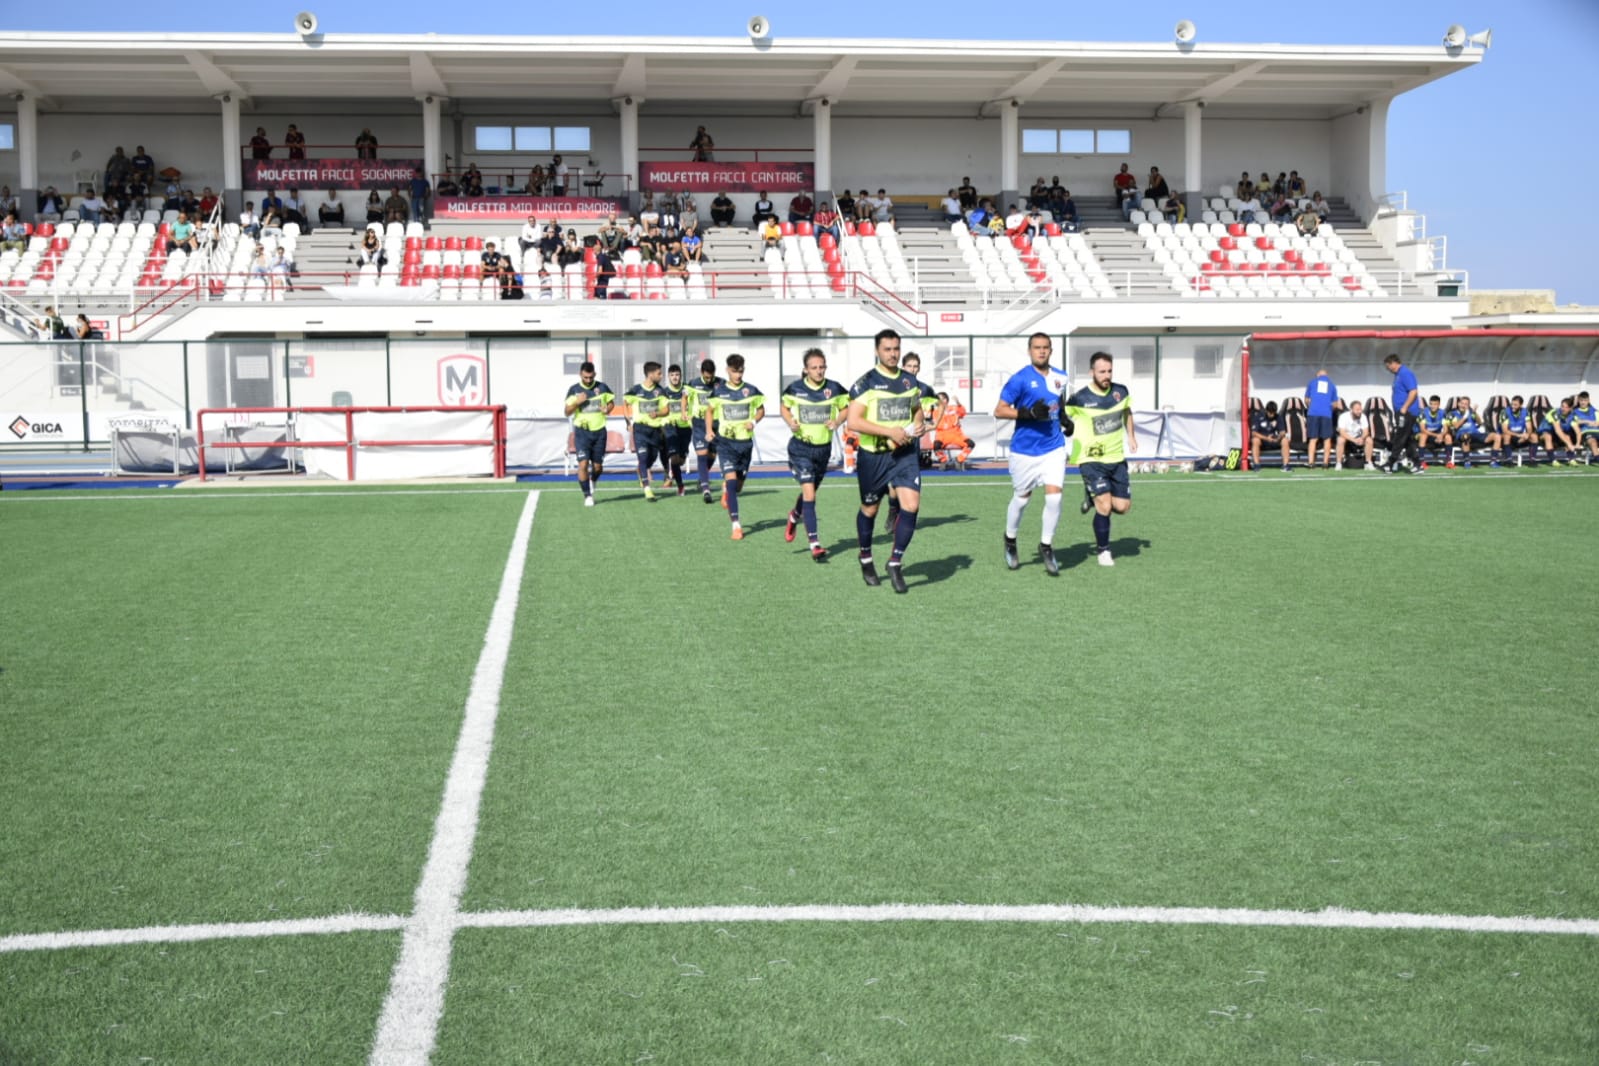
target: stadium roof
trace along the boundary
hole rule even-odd
[[[826,96],[846,115],[852,111],[941,112],[988,109],[1009,98],[1050,113],[1105,114],[1204,100],[1211,115],[1328,118],[1395,95],[1481,61],[1482,52],[1433,46],[1393,47],[1012,41],[808,39],[576,37],[317,34],[307,38],[286,34],[162,34],[10,33],[0,43],[0,90],[33,94],[47,110],[83,98],[186,98],[232,93],[251,100],[400,99],[428,94],[465,100],[539,100],[577,103],[631,96],[653,102],[697,104],[707,113],[782,113]]]

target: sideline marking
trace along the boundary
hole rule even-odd
[[[15,500],[9,498],[12,494],[7,494],[6,504],[33,502],[39,503],[114,500],[228,499],[257,498],[449,495],[508,494],[529,491],[521,485],[508,485],[502,488],[419,489],[385,489],[377,488],[361,490],[337,489],[309,490],[237,491],[222,489],[209,492],[186,492],[140,493],[112,490],[96,490],[90,494],[53,496],[31,490],[25,495],[19,491]]]
[[[506,667],[539,492],[530,491],[522,510],[466,703],[465,712],[428,855],[378,1025],[369,1062],[383,1066],[425,1066],[433,1048],[442,1011],[454,932],[459,926],[459,906],[473,850]]]
[[[1129,924],[1445,931],[1484,933],[1599,936],[1599,919],[1480,916],[1357,911],[1334,907],[1311,911],[1184,907],[1144,907],[1061,904],[1013,905],[925,904],[819,905],[520,910],[454,913],[449,919],[453,927],[486,929],[683,924],[816,922],[886,923],[904,921],[963,923]],[[323,918],[240,923],[12,935],[0,938],[0,953],[87,947],[408,929],[413,919],[395,915],[350,914]]]

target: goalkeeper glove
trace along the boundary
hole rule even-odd
[[[1027,407],[1017,406],[1017,417],[1018,421],[1030,420],[1035,421],[1047,420],[1049,413],[1049,405],[1047,401],[1040,400]]]
[[[1063,404],[1059,411],[1059,421],[1065,436],[1069,437],[1074,434],[1075,427],[1074,422],[1067,412],[1066,408]]]

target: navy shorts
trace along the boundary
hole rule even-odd
[[[574,433],[574,451],[578,460],[603,465],[606,452],[608,433],[606,429],[590,430],[575,428]]]
[[[1335,423],[1333,416],[1309,415],[1306,419],[1307,428],[1306,432],[1307,440],[1331,440],[1336,438]]]
[[[663,453],[665,442],[664,430],[660,427],[654,427],[635,424],[633,431],[634,449],[643,464],[650,465]]]
[[[832,443],[818,445],[808,443],[792,437],[788,443],[788,464],[791,473],[799,484],[821,485],[831,465]]]
[[[1476,444],[1484,443],[1486,439],[1486,431],[1478,430],[1472,431],[1460,431],[1455,434],[1455,442],[1462,443],[1468,442]]]
[[[857,453],[857,475],[861,504],[869,506],[878,503],[891,487],[920,491],[920,469],[918,447],[912,444],[890,452],[870,452],[863,449]]]
[[[1126,460],[1112,464],[1085,462],[1079,464],[1079,468],[1087,493],[1093,497],[1109,493],[1113,498],[1130,500],[1130,480]]]
[[[748,471],[751,463],[753,449],[753,440],[739,440],[718,436],[714,443],[721,470],[725,474],[745,475]]]
[[[680,457],[686,456],[691,442],[691,429],[687,426],[672,425],[665,429],[665,445],[666,455]]]
[[[696,452],[707,452],[714,458],[716,445],[707,443],[705,436],[706,427],[703,419],[694,419],[691,423],[692,446]]]

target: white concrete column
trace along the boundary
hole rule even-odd
[[[1006,211],[1010,203],[1019,203],[1019,100],[1011,99],[1002,104],[1000,110],[1001,132],[1001,170],[1000,175],[1001,201],[995,205],[1000,212]]]
[[[37,102],[31,95],[19,94],[15,101],[17,116],[16,145],[19,171],[17,199],[27,217],[32,217],[35,199],[39,188],[38,161]]]
[[[422,108],[423,168],[430,182],[435,182],[442,169],[441,136],[441,118],[442,100],[438,96],[429,95],[418,98]]]
[[[635,207],[640,202],[639,191],[640,182],[639,163],[639,134],[638,123],[641,98],[634,96],[626,96],[617,101],[619,116],[620,171],[627,183],[626,189],[615,194],[626,195],[630,206]]]
[[[215,97],[220,107],[222,168],[222,195],[225,206],[224,214],[230,221],[241,211],[243,201],[240,112],[241,102],[235,94],[223,93]]]
[[[814,182],[817,192],[831,194],[832,189],[831,166],[831,101],[825,98],[815,102],[814,117]]]
[[[1203,206],[1202,104],[1196,101],[1184,104],[1184,170],[1181,184],[1188,220],[1197,222]]]

